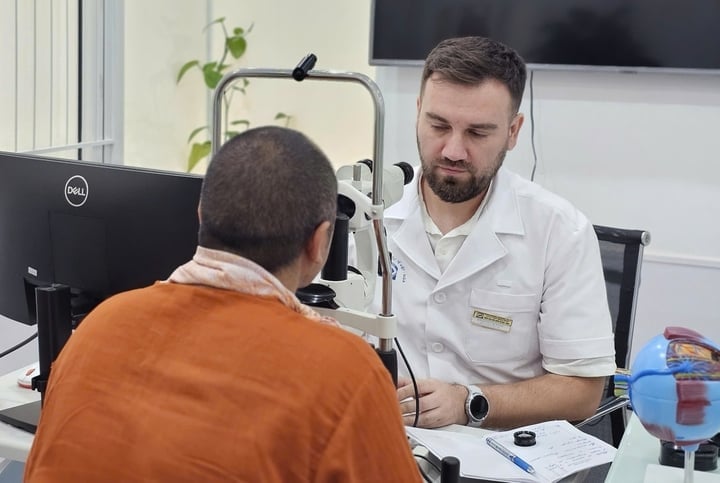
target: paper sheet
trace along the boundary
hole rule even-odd
[[[566,421],[552,421],[504,432],[493,433],[485,437],[478,437],[470,434],[413,428],[407,427],[407,433],[420,444],[426,447],[440,459],[446,456],[456,456],[460,461],[460,470],[462,475],[466,477],[499,481],[536,482],[554,482],[581,470],[610,462],[615,457],[616,449],[610,445],[590,435],[584,433]],[[491,437],[502,444],[534,467],[536,474],[532,475],[525,472],[486,444],[486,437]],[[513,433],[521,429],[536,432],[536,445],[528,447],[519,447],[514,445]]]

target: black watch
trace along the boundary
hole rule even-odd
[[[489,410],[489,404],[487,399],[479,387],[472,385],[466,386],[468,393],[465,405],[465,410],[468,421],[467,425],[471,427],[480,427],[487,415]]]

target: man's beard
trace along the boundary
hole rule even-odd
[[[431,189],[441,200],[451,203],[460,203],[477,197],[486,191],[504,161],[507,152],[506,148],[498,154],[488,172],[478,174],[476,167],[465,161],[436,160],[432,165],[428,163],[421,157],[422,174]],[[471,176],[469,180],[463,180],[453,176],[440,176],[434,168],[438,166],[457,167],[463,167]]]

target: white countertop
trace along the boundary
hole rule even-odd
[[[25,462],[34,438],[33,434],[6,424],[0,421],[0,458]],[[40,399],[40,393],[29,389],[23,388],[17,385],[17,378],[27,368],[22,368],[0,377],[0,409],[12,407],[36,401]]]
[[[615,458],[608,473],[605,483],[643,483],[648,465],[659,465],[660,441],[645,430],[637,416],[633,413],[629,421],[619,448]],[[720,474],[719,468],[707,474]],[[668,469],[668,473],[672,472],[671,467],[662,467]]]

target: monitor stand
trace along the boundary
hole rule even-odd
[[[0,421],[11,425],[34,434],[38,424],[42,404],[44,398],[51,365],[72,333],[72,323],[70,287],[58,284],[54,284],[47,287],[34,287],[35,294],[38,334],[39,362],[39,375],[34,377],[31,382],[32,389],[37,390],[41,393],[41,400],[5,409],[0,411]]]

